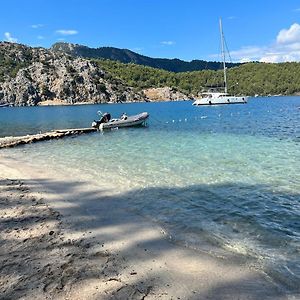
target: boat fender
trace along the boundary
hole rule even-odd
[[[94,120],[91,125],[93,128],[97,128],[97,122],[98,121]]]

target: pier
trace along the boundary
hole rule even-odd
[[[16,136],[6,137],[0,138],[0,149],[2,148],[15,147],[15,146],[44,141],[48,140],[61,138],[69,136],[95,132],[98,130],[94,128],[78,128],[76,129],[65,129],[55,130],[48,132],[30,135],[22,136]]]

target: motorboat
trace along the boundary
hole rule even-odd
[[[111,114],[106,112],[107,113],[102,113],[101,111],[97,111],[100,116],[100,120],[94,120],[92,123],[92,127],[99,129],[99,130],[112,129],[127,127],[141,126],[145,126],[147,120],[149,116],[149,112],[143,112],[139,114],[135,115],[129,116],[125,113],[122,114],[120,118],[111,118]]]
[[[224,87],[224,92],[216,91],[209,91],[201,94],[201,98],[198,99],[193,102],[193,105],[197,106],[200,105],[211,105],[232,104],[246,104],[248,99],[248,97],[244,96],[239,96],[229,95],[227,92],[227,71],[225,59],[225,41],[222,25],[222,20],[220,19],[219,23],[220,27],[221,43],[222,50],[223,66],[223,70],[224,82],[222,86],[223,89]]]

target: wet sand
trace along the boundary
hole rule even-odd
[[[40,170],[0,154],[0,224],[1,228],[0,251],[1,266],[0,271],[0,293],[4,299],[174,299],[288,299],[287,295],[262,274],[249,268],[240,261],[218,258],[171,243],[163,229],[142,217],[131,212],[122,194],[71,177],[53,175],[49,170]]]

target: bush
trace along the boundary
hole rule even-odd
[[[102,93],[106,93],[107,91],[105,84],[101,83],[97,85],[97,90]]]

